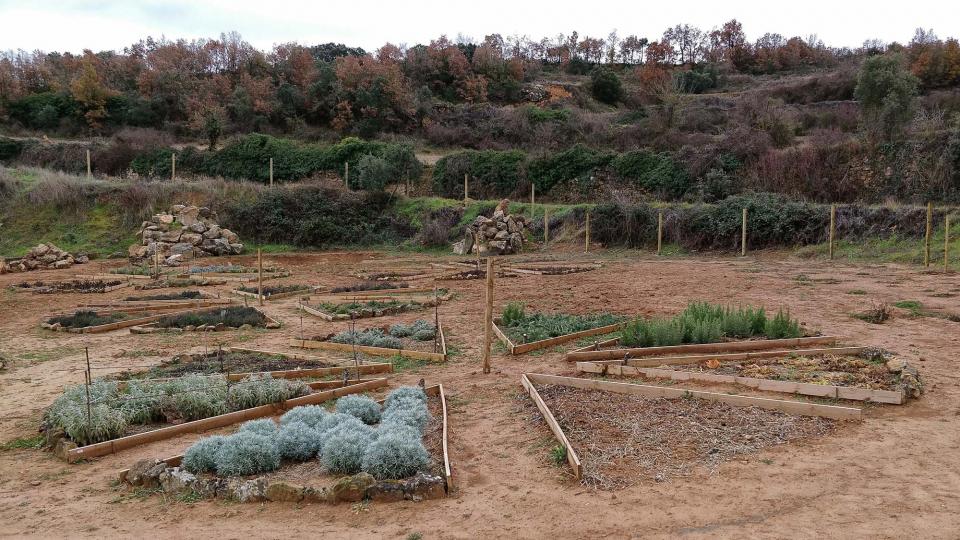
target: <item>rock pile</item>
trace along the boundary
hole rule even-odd
[[[24,257],[16,259],[0,259],[0,274],[11,272],[22,272],[40,269],[59,269],[68,268],[76,264],[82,264],[88,262],[89,258],[84,254],[73,255],[49,243],[41,243],[29,251]]]
[[[215,256],[240,254],[244,248],[238,236],[228,229],[222,228],[216,223],[216,213],[205,207],[173,205],[168,213],[154,215],[150,221],[145,221],[137,233],[141,240],[139,244],[131,245],[128,252],[131,262],[136,264],[152,261],[157,254],[163,258],[162,264],[169,266],[176,266],[197,256]]]
[[[463,240],[454,244],[454,252],[459,255],[466,255],[472,253],[500,255],[518,253],[522,250],[524,242],[524,232],[528,223],[526,217],[521,215],[516,216],[507,214],[509,201],[504,199],[498,205],[491,219],[480,215],[471,224],[467,226]]]

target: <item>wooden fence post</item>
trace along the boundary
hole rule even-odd
[[[90,150],[86,148],[86,175],[89,179],[92,175],[91,162],[91,157]]]
[[[262,280],[263,276],[263,272],[262,257],[261,248],[258,247],[257,251],[258,269],[258,293],[259,305],[262,306],[264,305],[263,294]]]
[[[745,206],[742,211],[742,223],[741,246],[741,256],[745,256],[747,249],[747,209]]]
[[[930,249],[932,229],[932,225],[933,203],[929,201],[927,206],[926,221],[925,243],[924,248],[924,265],[929,268],[930,262]]]
[[[589,252],[590,240],[590,213],[588,212],[586,213],[585,236],[585,252]]]
[[[835,235],[836,213],[836,204],[831,204],[830,214],[829,237],[829,259],[832,260],[834,259],[834,247]]]
[[[487,258],[486,275],[486,297],[484,317],[484,338],[483,361],[483,373],[487,374],[491,371],[490,367],[493,315],[494,272],[494,257],[489,254]]]
[[[949,271],[949,248],[950,226],[950,217],[949,213],[945,213],[945,220],[944,243],[944,271],[945,273]]]
[[[533,210],[535,203],[535,184],[531,183],[531,216],[533,216]]]
[[[657,245],[657,256],[661,255],[662,249],[663,222],[663,211],[661,210],[658,215]]]
[[[465,208],[467,206],[468,198],[468,173],[464,173],[464,198],[463,200]]]
[[[269,160],[269,184],[271,187],[273,186],[274,176],[273,158],[271,157]]]
[[[345,162],[344,165],[344,183],[345,187],[349,189],[349,162]]]
[[[546,245],[549,241],[549,210],[545,205],[544,212],[544,244]]]
[[[172,152],[171,157],[171,181],[174,181],[176,177],[176,154]]]

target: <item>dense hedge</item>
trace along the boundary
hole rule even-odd
[[[265,191],[256,201],[230,203],[225,210],[223,222],[245,239],[265,243],[279,243],[299,246],[320,247],[335,245],[367,245],[379,243],[398,242],[413,236],[417,232],[408,221],[398,216],[394,209],[395,199],[382,192],[349,192],[313,185],[303,185]]]
[[[618,154],[593,149],[583,145],[576,145],[566,150],[533,158],[521,151],[463,151],[446,156],[437,163],[433,176],[434,194],[452,198],[463,198],[463,174],[470,175],[470,196],[476,198],[496,198],[527,195],[530,183],[536,184],[537,193],[546,194],[559,185],[568,185],[571,180],[577,185],[595,185],[589,180],[599,172],[622,182],[632,184],[662,198],[677,200],[684,197],[693,187],[693,182],[685,169],[667,153],[657,153],[641,150]]]

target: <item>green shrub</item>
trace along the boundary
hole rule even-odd
[[[390,335],[397,338],[410,337],[419,341],[426,341],[434,339],[436,335],[436,328],[433,324],[426,320],[418,319],[408,326],[400,323],[391,326],[389,330]]]
[[[253,374],[241,381],[230,386],[227,399],[235,409],[243,409],[271,403],[278,403],[290,399],[306,395],[310,393],[309,387],[302,380],[276,379],[267,374]]]
[[[362,469],[378,479],[398,479],[408,477],[425,468],[429,465],[430,457],[418,432],[389,425],[385,425],[380,428],[380,432],[376,440],[367,447],[362,459]]]
[[[469,174],[469,196],[474,199],[507,197],[515,193],[524,185],[526,177],[526,154],[518,150],[502,151],[487,150],[483,151],[469,150],[446,155],[435,164],[433,175],[433,187],[434,193],[444,197],[462,199],[464,195],[463,190],[464,175]]]
[[[623,85],[619,78],[614,72],[607,68],[603,67],[597,67],[591,73],[591,83],[590,87],[592,96],[598,101],[605,104],[614,105],[623,99],[624,95]]]
[[[526,319],[525,306],[522,302],[510,302],[504,308],[501,315],[501,323],[506,326],[515,326],[522,323]]]
[[[693,183],[685,169],[677,163],[666,153],[656,153],[646,150],[638,150],[621,154],[612,160],[611,165],[615,172],[622,178],[664,199],[676,199],[681,197],[689,191]]]
[[[134,380],[129,380],[127,384],[125,399],[121,401],[120,410],[127,422],[134,424],[148,424],[163,417],[162,411],[164,402],[163,394],[157,392],[157,385]]]
[[[504,330],[513,340],[524,343],[532,342],[617,323],[622,318],[608,314],[578,315],[535,313],[531,314],[525,313],[522,305],[508,304],[503,313],[502,319]]]
[[[82,328],[109,324],[125,318],[127,316],[122,313],[114,313],[103,316],[98,315],[96,311],[88,310],[79,310],[71,315],[56,316],[47,320],[48,325],[59,324],[66,328]]]
[[[360,424],[364,423],[354,416],[338,412],[329,413],[316,425],[315,429],[323,436],[325,436],[343,424]]]
[[[336,411],[356,417],[368,425],[377,424],[380,420],[381,414],[380,405],[374,400],[368,396],[356,395],[349,395],[339,398],[336,402]]]
[[[329,413],[323,407],[316,405],[307,405],[305,406],[299,406],[292,409],[283,414],[280,419],[280,424],[283,425],[294,422],[301,422],[312,428],[317,428],[319,425]]]
[[[262,327],[266,325],[267,318],[253,307],[231,306],[200,312],[165,316],[157,321],[156,326],[160,328],[184,328],[188,326],[215,325],[222,323],[229,327],[238,327],[248,324],[255,327]]]
[[[765,331],[766,336],[771,339],[796,338],[801,337],[803,333],[798,321],[790,318],[789,313],[780,309],[775,317],[767,321]]]
[[[361,189],[381,191],[393,180],[397,179],[396,173],[390,165],[385,159],[371,155],[366,155],[361,158],[357,167],[357,171],[358,184],[350,186],[355,187],[359,186]]]
[[[406,399],[402,400],[395,400],[390,406],[386,407],[382,415],[381,420],[382,424],[399,424],[408,426],[416,429],[422,433],[425,429],[431,418],[429,411],[425,403],[415,399]]]
[[[215,435],[208,437],[204,437],[199,440],[188,448],[185,452],[182,462],[183,467],[188,471],[195,474],[216,472],[217,454],[225,442],[229,440],[227,436]]]
[[[322,447],[320,459],[324,467],[332,473],[355,474],[361,470],[364,453],[376,437],[374,430],[361,422],[352,423],[348,422],[343,422],[333,429],[327,432]]]
[[[562,123],[568,120],[571,112],[567,109],[552,109],[531,105],[525,107],[529,121],[533,124],[556,122]]]
[[[276,470],[280,465],[280,456],[277,446],[273,440],[268,437],[251,432],[238,432],[224,439],[216,455],[216,470],[219,475],[228,476],[244,476]]]
[[[211,375],[191,374],[159,384],[159,389],[166,395],[163,399],[163,407],[171,411],[176,411],[184,420],[191,421],[226,413],[231,409],[228,405],[227,382],[223,375]]]
[[[610,153],[594,150],[583,145],[578,144],[562,152],[551,154],[532,160],[528,168],[528,176],[536,186],[538,192],[546,193],[556,185],[565,181],[580,179],[591,176],[596,169],[608,165],[615,156]]]
[[[721,341],[725,338],[748,338],[758,336],[764,336],[769,339],[777,339],[785,337],[801,337],[802,331],[798,321],[792,319],[781,310],[775,319],[768,320],[764,308],[742,307],[734,308],[702,302],[692,302],[677,316],[664,319],[648,319],[638,318],[626,324],[622,331],[620,344],[630,347],[642,347],[676,345],[683,343],[711,343]]]
[[[4,137],[0,137],[0,161],[13,160],[19,156],[23,148],[23,143],[17,140]]]
[[[378,328],[372,328],[359,331],[345,331],[337,334],[330,338],[331,342],[338,343],[387,348],[394,349],[402,349],[403,345],[401,340],[395,337],[384,334],[382,329]]]
[[[179,293],[170,293],[142,296],[125,297],[125,301],[153,301],[170,300],[193,299],[197,299],[202,298],[202,293],[199,291],[183,291]]]
[[[276,443],[281,459],[304,461],[317,457],[321,447],[321,436],[315,429],[300,421],[284,423],[276,433]]]
[[[401,386],[389,392],[384,402],[384,409],[390,409],[396,407],[405,402],[412,402],[419,403],[426,407],[427,399],[426,394],[422,388],[418,386]]]

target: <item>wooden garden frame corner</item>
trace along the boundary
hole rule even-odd
[[[499,326],[502,322],[502,318],[494,318],[492,326],[493,330],[498,339],[503,343],[511,355],[520,355],[535,350],[543,349],[547,348],[586,337],[608,334],[617,331],[622,327],[624,323],[618,323],[581,331],[546,339],[518,345],[513,342]]]

